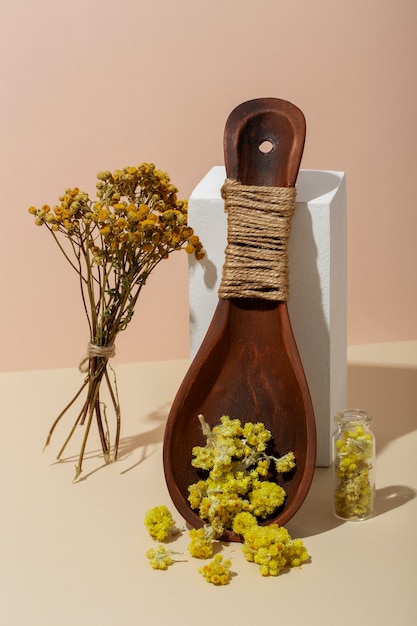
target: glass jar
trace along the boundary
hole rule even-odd
[[[374,476],[375,456],[375,438],[369,426],[373,416],[365,411],[359,409],[343,410],[335,415],[335,421],[337,429],[333,436],[333,464],[335,481],[334,496],[334,511],[336,516],[345,520],[364,520],[373,515],[375,494],[375,480]]]

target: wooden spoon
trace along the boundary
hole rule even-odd
[[[204,523],[188,502],[188,487],[199,479],[197,471],[191,464],[193,445],[205,446],[205,441],[198,418],[200,412],[212,427],[223,414],[242,421],[263,422],[272,433],[276,457],[293,450],[296,458],[296,468],[289,474],[280,474],[278,480],[287,493],[285,503],[267,523],[285,524],[298,510],[309,491],[315,467],[316,445],[315,419],[309,392],[302,365],[292,331],[286,303],[259,299],[234,298],[220,299],[207,333],[175,397],[167,422],[164,440],[163,461],[167,486],[174,504],[182,516],[194,527],[200,527]],[[287,187],[295,186],[305,141],[305,120],[301,111],[291,103],[267,97],[243,103],[230,114],[225,127],[224,144],[227,177],[247,185]],[[240,537],[231,531],[226,531],[223,540],[240,541]]]

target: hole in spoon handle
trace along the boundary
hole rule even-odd
[[[263,140],[258,147],[261,152],[265,154],[269,154],[272,150],[276,149],[276,145],[270,140],[268,139]]]
[[[224,137],[224,151],[227,177],[247,185],[289,187],[295,186],[304,147],[306,127],[304,115],[298,107],[284,100],[272,98],[266,98],[248,101],[235,108],[230,115],[226,123]]]

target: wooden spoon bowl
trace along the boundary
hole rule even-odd
[[[222,414],[245,421],[263,422],[273,435],[273,454],[278,457],[292,450],[296,458],[296,468],[288,474],[279,474],[276,479],[287,492],[285,503],[266,523],[284,524],[296,513],[308,493],[314,472],[316,452],[316,435],[313,409],[302,365],[292,331],[286,303],[252,298],[220,299],[206,335],[175,397],[167,422],[164,440],[163,459],[167,487],[176,508],[191,526],[200,527],[205,523],[188,504],[188,487],[199,480],[198,472],[191,464],[193,447],[206,445],[198,418],[200,412],[211,426],[218,423]],[[224,144],[227,176],[246,185],[287,187],[295,186],[304,146],[305,122],[302,111],[287,101],[269,98],[249,101],[237,107],[228,118],[225,129]],[[241,537],[230,531],[226,531],[223,540],[240,541]]]

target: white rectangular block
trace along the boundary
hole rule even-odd
[[[301,170],[297,182],[297,202],[293,219],[289,246],[290,296],[288,307],[293,331],[311,394],[317,426],[317,465],[328,466],[331,462],[331,435],[334,429],[333,417],[336,412],[346,408],[347,378],[346,295],[346,198],[344,172]],[[216,166],[211,169],[194,190],[189,201],[189,222],[203,242],[207,255],[201,263],[189,258],[189,295],[190,309],[191,359],[193,359],[202,342],[218,302],[218,288],[220,284],[227,240],[227,218],[220,192],[226,176],[224,166]]]

